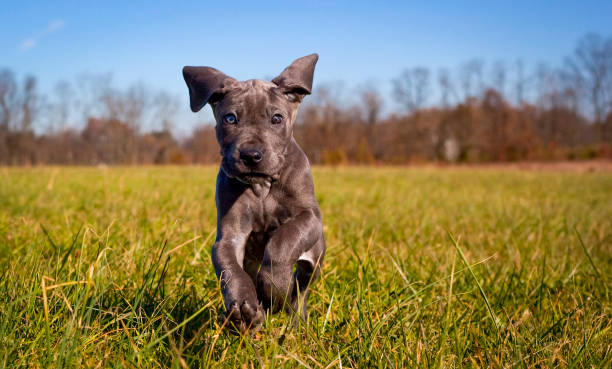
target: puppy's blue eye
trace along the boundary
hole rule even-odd
[[[283,117],[279,114],[274,114],[271,120],[272,124],[278,124],[282,123],[283,119]]]
[[[237,119],[235,115],[230,113],[231,114],[227,114],[223,117],[223,121],[228,124],[235,124],[237,123]]]

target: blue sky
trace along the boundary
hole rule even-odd
[[[475,56],[488,63],[500,60],[511,62],[519,58],[532,65],[542,62],[557,66],[573,50],[578,39],[587,32],[594,31],[606,36],[612,35],[612,1],[467,1],[423,2],[327,1],[281,2],[181,1],[165,2],[123,1],[88,2],[84,1],[24,1],[3,1],[0,7],[0,68],[8,67],[21,76],[27,73],[37,76],[42,90],[50,89],[59,80],[72,78],[83,72],[99,73],[112,72],[115,83],[121,87],[140,80],[153,88],[166,90],[180,97],[183,104],[180,113],[183,129],[189,129],[196,121],[210,119],[208,109],[200,115],[191,115],[187,102],[187,91],[180,73],[182,65],[211,65],[239,79],[273,77],[295,58],[314,52],[321,54],[314,83],[342,81],[350,88],[368,81],[386,89],[390,80],[404,68],[420,65],[436,70],[441,67],[453,68]]]

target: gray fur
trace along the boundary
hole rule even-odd
[[[292,132],[299,104],[304,96],[311,93],[314,68],[319,55],[313,54],[296,60],[271,82],[258,80],[238,81],[211,67],[184,67],[183,74],[189,88],[192,111],[197,112],[208,102],[212,107],[216,122],[216,134],[221,149],[222,161],[217,180],[216,202],[217,206],[217,238],[212,250],[212,260],[222,288],[227,317],[234,327],[242,332],[257,330],[263,322],[265,309],[274,312],[282,309],[306,318],[307,287],[319,274],[325,251],[321,214],[314,193],[314,187],[308,159],[292,136]],[[237,117],[237,124],[228,124],[223,118],[230,113]],[[283,117],[283,123],[273,125],[272,118],[277,113]],[[249,153],[256,153],[258,162],[247,160]]]

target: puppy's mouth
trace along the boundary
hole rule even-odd
[[[258,184],[268,184],[277,180],[279,176],[278,173],[270,173],[259,171],[254,170],[249,168],[239,168],[235,165],[232,165],[224,158],[222,162],[221,168],[228,177],[236,179],[244,183],[249,185]]]
[[[252,185],[257,184],[264,185],[268,185],[268,186],[274,181],[273,177],[268,175],[257,173],[251,173],[247,174],[244,174],[236,178],[246,184]]]

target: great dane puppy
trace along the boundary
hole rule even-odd
[[[291,134],[296,120],[298,107],[304,96],[311,93],[314,70],[318,57],[316,53],[296,60],[271,82],[259,80],[238,81],[211,67],[183,67],[183,75],[189,90],[191,110],[196,113],[207,103],[211,105],[216,122],[216,134],[221,150],[222,160],[216,183],[217,227],[217,238],[212,250],[212,260],[223,294],[227,318],[233,327],[241,332],[258,330],[264,319],[264,311],[276,312],[284,309],[305,319],[308,286],[319,274],[325,250],[325,246],[320,209],[314,194],[314,187],[308,159]]]

